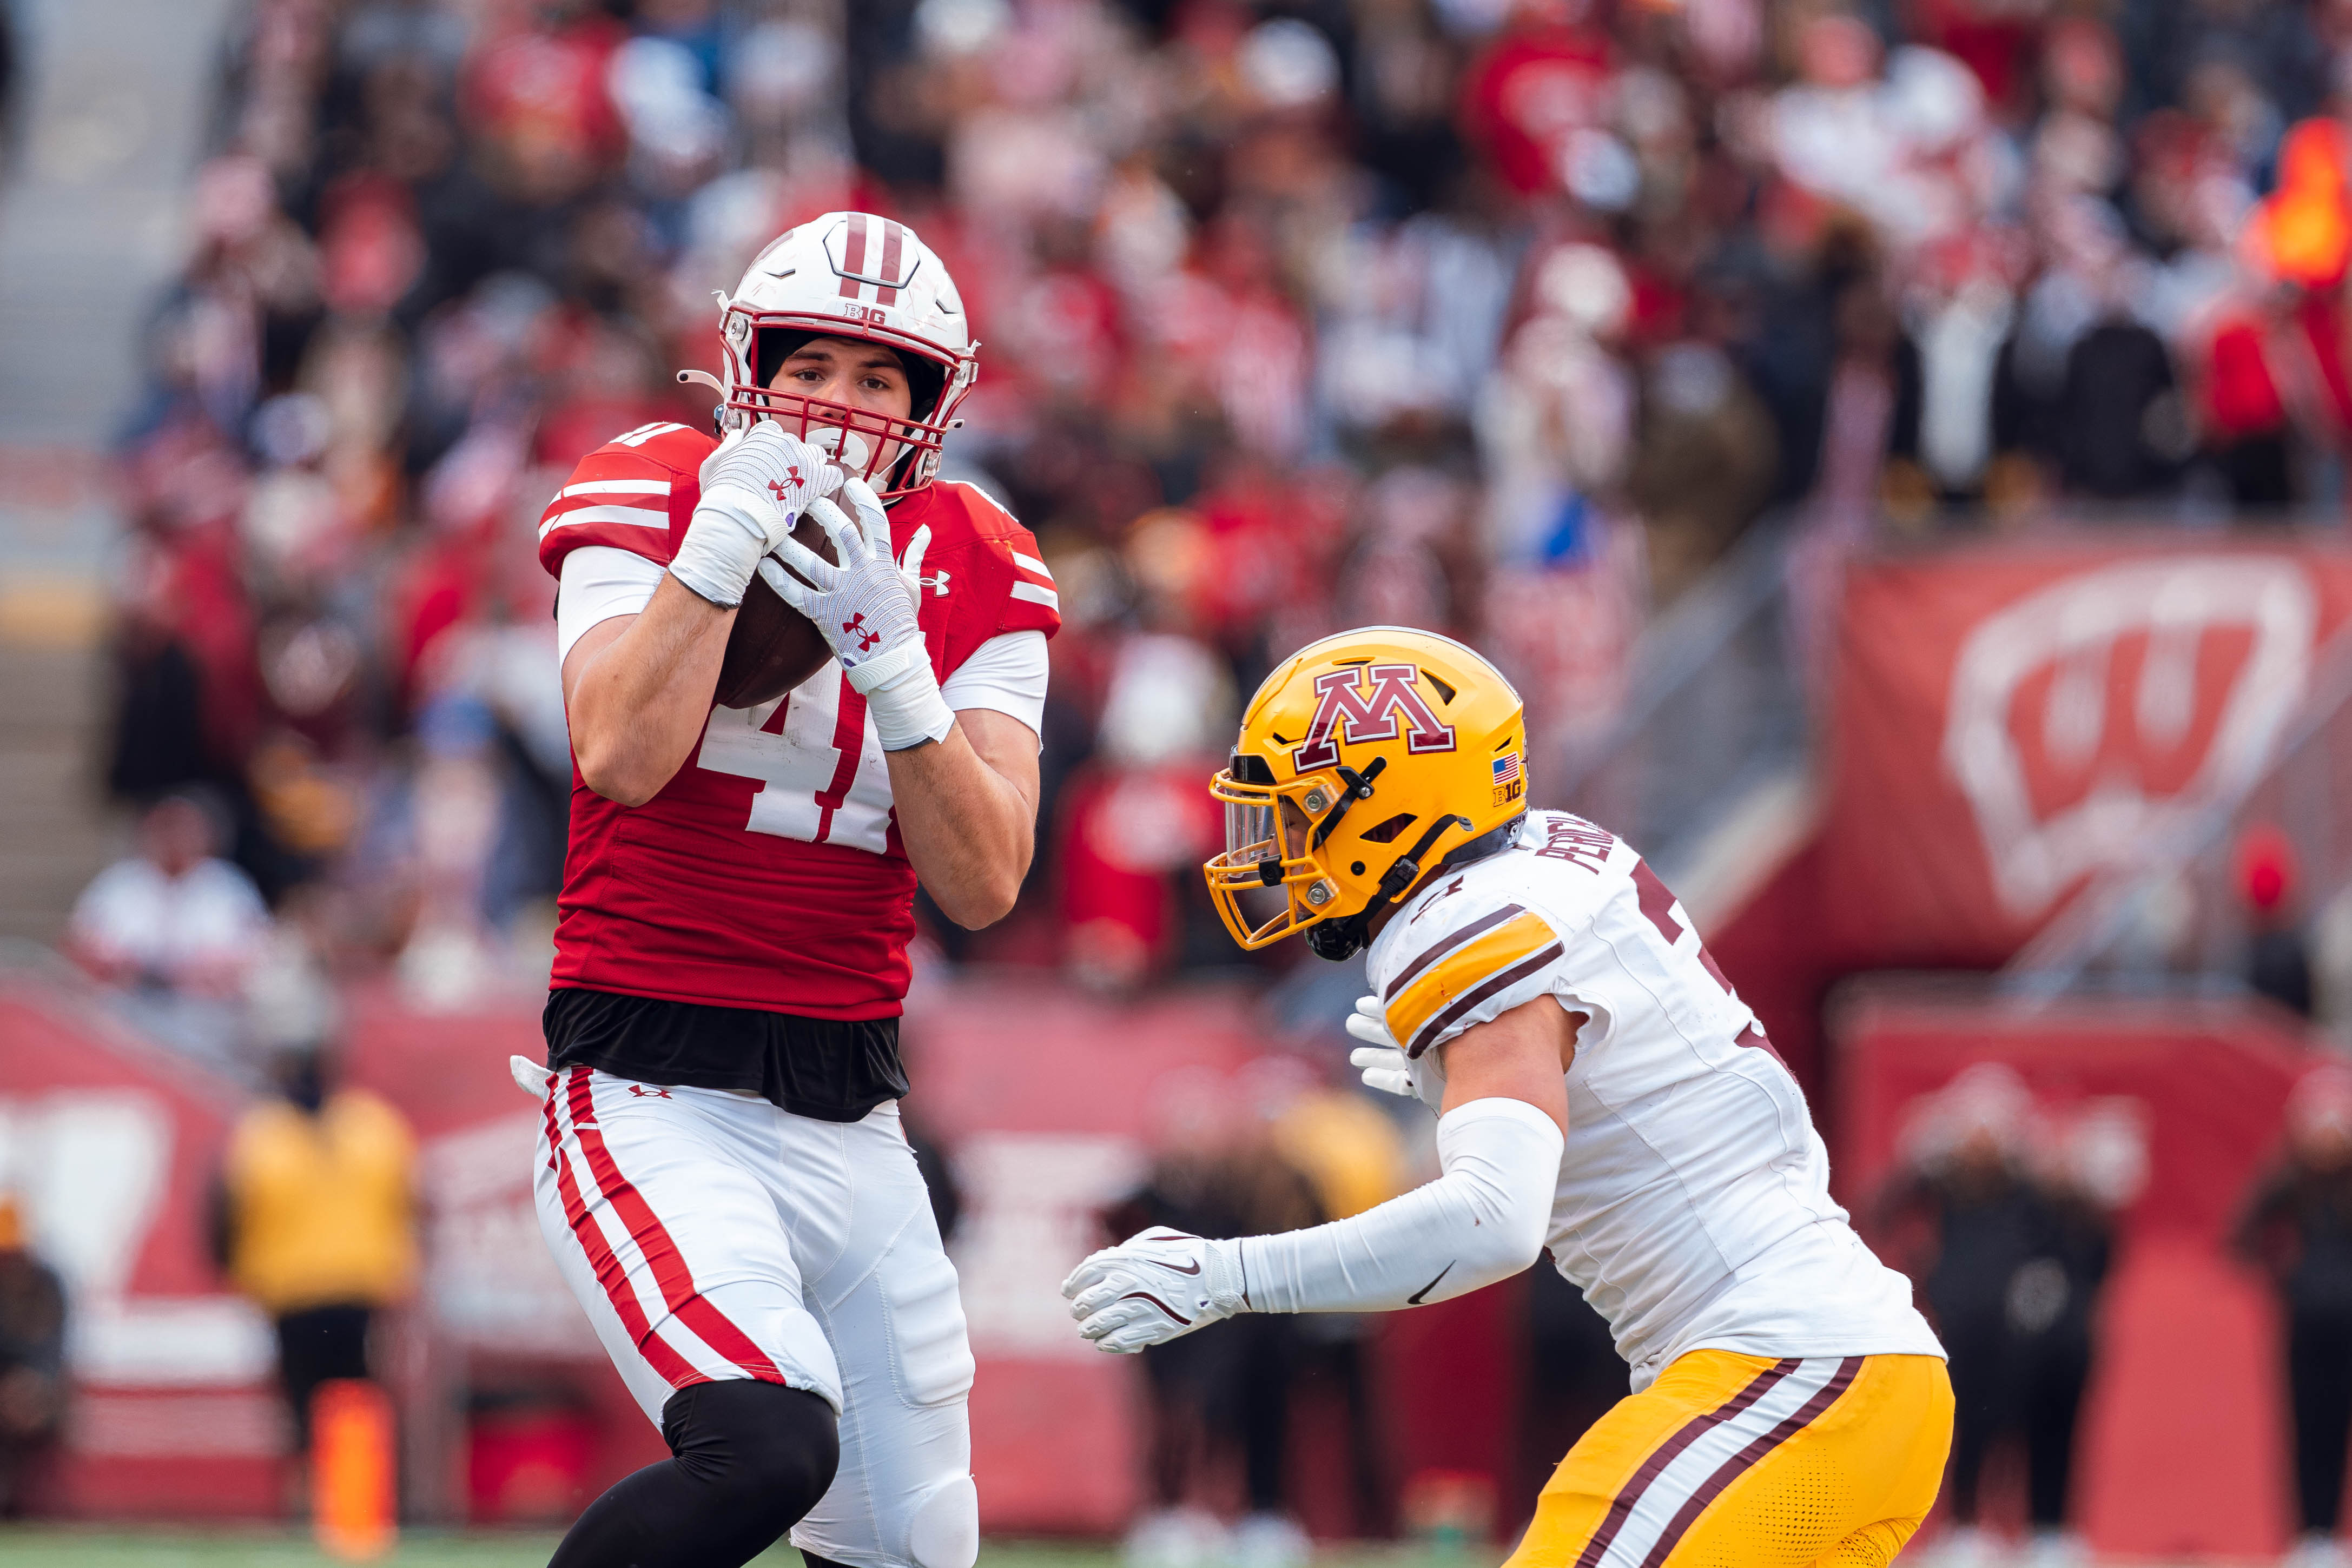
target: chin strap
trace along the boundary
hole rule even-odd
[[[1410,850],[1390,865],[1365,907],[1342,920],[1318,924],[1307,931],[1307,944],[1317,956],[1334,962],[1350,957],[1368,943],[1370,924],[1380,912],[1403,895],[1423,875],[1420,859],[1444,831],[1456,827],[1466,829],[1472,825],[1468,818],[1447,814],[1435,818]]]
[[[1311,951],[1326,960],[1341,961],[1352,956],[1370,942],[1369,928],[1378,911],[1404,895],[1423,876],[1418,862],[1438,835],[1453,825],[1470,826],[1468,819],[1449,815],[1438,819],[1406,855],[1391,864],[1366,908],[1341,920],[1322,922],[1309,927],[1304,935]],[[1471,863],[1508,847],[1525,819],[1523,814],[1455,847],[1438,862],[1433,873]]]

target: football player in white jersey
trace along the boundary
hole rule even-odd
[[[1579,817],[1527,810],[1522,702],[1503,676],[1468,647],[1427,632],[1384,627],[1349,632],[1308,646],[1269,676],[1248,706],[1232,764],[1211,786],[1228,809],[1228,849],[1205,867],[1222,917],[1245,948],[1301,932],[1320,956],[1343,960],[1368,946],[1370,987],[1349,1025],[1367,1081],[1438,1108],[1439,1178],[1361,1215],[1306,1230],[1220,1241],[1155,1228],[1087,1258],[1064,1286],[1084,1336],[1108,1351],[1135,1352],[1242,1312],[1363,1312],[1442,1301],[1519,1272],[1545,1249],[1610,1323],[1634,1390],[1575,1444],[1545,1489],[1512,1568],[1798,1568],[1893,1560],[1933,1504],[1949,1442],[1952,1400],[1939,1343],[1912,1304],[1909,1282],[1870,1253],[1828,1192],[1828,1159],[1800,1089],[1705,949],[1682,908],[1630,846]],[[1279,906],[1261,922],[1244,912],[1258,898]]]

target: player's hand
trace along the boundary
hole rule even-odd
[[[1174,1339],[1246,1309],[1238,1241],[1209,1239],[1158,1226],[1087,1257],[1066,1279],[1062,1288],[1083,1337],[1108,1353],[1129,1354]]]
[[[839,660],[852,686],[864,695],[886,752],[944,738],[954,720],[940,692],[918,617],[920,567],[930,538],[928,527],[919,529],[908,546],[904,569],[892,559],[888,518],[872,490],[861,480],[849,480],[841,489],[857,515],[855,521],[831,500],[815,499],[808,509],[832,542],[838,564],[832,564],[788,537],[777,542],[758,570],[777,593],[816,625]]]
[[[1349,1058],[1368,1087],[1401,1096],[1417,1098],[1433,1107],[1443,1103],[1444,1090],[1444,1071],[1435,1051],[1425,1052],[1419,1060],[1408,1058],[1388,1028],[1383,1007],[1377,997],[1366,996],[1358,999],[1355,1009],[1346,1021],[1347,1032],[1364,1043],[1352,1050]]]
[[[809,504],[840,487],[844,476],[822,450],[793,436],[773,422],[761,420],[744,431],[730,432],[700,466],[700,499],[668,570],[689,589],[715,605],[737,606],[764,555],[787,537]]]

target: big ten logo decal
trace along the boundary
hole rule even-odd
[[[1339,761],[1339,745],[1396,739],[1402,719],[1409,752],[1418,754],[1454,750],[1455,731],[1441,722],[1418,690],[1419,671],[1412,664],[1374,664],[1327,673],[1316,678],[1317,706],[1308,725],[1307,738],[1294,750],[1294,770],[1302,773],[1332,767]]]
[[[539,1355],[597,1355],[594,1333],[573,1301],[541,1235],[533,1196],[534,1150],[541,1113],[522,1111],[431,1139],[420,1150],[419,1171],[427,1213],[425,1294],[436,1322],[471,1348]]]
[[[2304,570],[2282,557],[2197,556],[2117,564],[2063,579],[1988,617],[1969,632],[1954,661],[1941,758],[1968,800],[1986,851],[1994,892],[2012,916],[2036,916],[2084,873],[2136,866],[2218,802],[2231,799],[2262,774],[2304,695],[2317,622],[2316,594]]]
[[[1492,760],[1493,806],[1498,808],[1521,799],[1525,791],[1525,776],[1518,751],[1513,750]]]
[[[1022,1134],[993,1132],[971,1135],[959,1152],[957,1163],[971,1203],[955,1239],[956,1260],[972,1346],[981,1354],[1091,1361],[1099,1354],[1073,1333],[1059,1285],[1070,1269],[1100,1244],[1098,1214],[1105,1205],[1133,1189],[1147,1166],[1142,1147],[1126,1137],[1088,1134]]]

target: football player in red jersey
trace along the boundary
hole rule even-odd
[[[740,1564],[786,1532],[817,1568],[971,1568],[978,1541],[965,1405],[972,1370],[956,1282],[898,1117],[907,1083],[897,1046],[918,880],[950,919],[978,928],[1009,910],[1032,857],[1046,641],[1058,625],[1056,596],[1031,535],[980,490],[936,478],[940,442],[973,378],[975,347],[954,286],[936,256],[898,223],[836,212],[787,232],[761,254],[720,313],[725,379],[718,437],[667,423],[626,433],[583,459],[541,518],[541,560],[560,580],[557,618],[576,774],[542,1070],[518,1058],[518,1077],[544,1099],[536,1192],[544,1233],[574,1293],[674,1458],[630,1475],[590,1506],[555,1553],[555,1568]],[[781,699],[740,710],[714,705],[729,632],[756,573],[816,622],[835,657]],[[804,510],[826,529],[835,564],[790,540]]]

